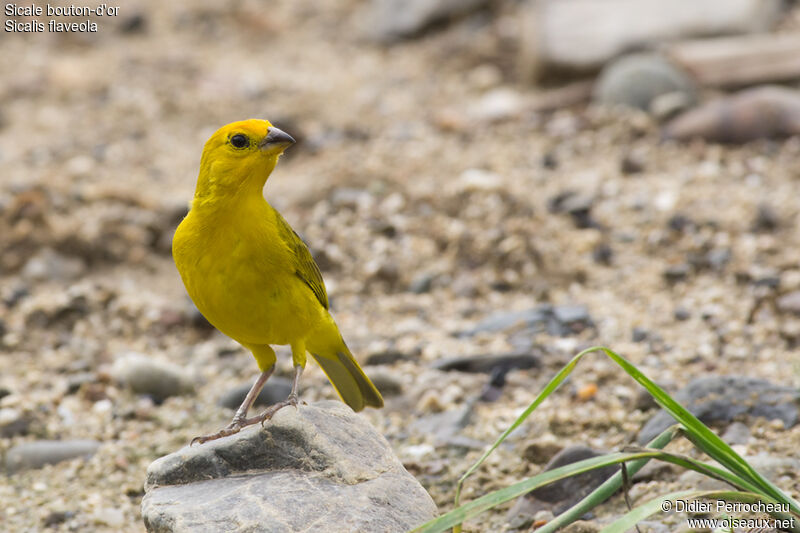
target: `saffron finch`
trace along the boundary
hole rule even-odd
[[[228,426],[213,434],[196,438],[192,441],[201,443],[236,433],[244,426],[269,420],[281,407],[298,404],[298,383],[306,362],[307,351],[317,361],[343,401],[357,412],[366,406],[383,407],[383,399],[347,347],[330,313],[326,289],[319,269],[306,246],[281,215],[264,198],[262,190],[282,153],[295,142],[292,137],[264,120],[251,119],[226,125],[213,134],[204,146],[196,189],[189,212],[176,230],[172,245],[174,261],[188,293],[202,314],[218,329],[251,351],[261,372]],[[294,368],[293,388],[286,400],[270,406],[263,414],[248,418],[247,412],[275,368],[276,354],[270,345],[290,345]]]

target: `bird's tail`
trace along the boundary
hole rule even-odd
[[[360,411],[366,406],[381,408],[384,404],[380,393],[361,368],[358,363],[345,344],[337,328],[336,332],[337,342],[327,343],[309,342],[309,351],[323,370],[342,400],[355,411]],[[321,350],[319,346],[330,346]]]

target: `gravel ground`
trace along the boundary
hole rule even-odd
[[[4,169],[0,186],[0,453],[34,439],[92,439],[102,443],[94,456],[9,474],[0,487],[0,520],[9,531],[143,531],[139,512],[145,468],[151,461],[228,422],[232,412],[216,405],[221,392],[255,379],[257,368],[249,354],[205,325],[187,298],[170,256],[170,237],[192,195],[202,144],[216,128],[230,121],[263,116],[299,139],[268,182],[264,193],[308,242],[324,273],[335,317],[352,350],[362,360],[394,353],[394,363],[368,366],[366,371],[397,390],[383,410],[365,413],[444,511],[451,507],[455,481],[573,354],[592,343],[611,346],[672,392],[701,374],[742,374],[793,386],[800,384],[800,320],[789,305],[775,306],[775,297],[800,289],[800,164],[800,139],[729,146],[661,142],[657,125],[645,114],[580,107],[542,113],[533,109],[538,90],[514,84],[514,6],[497,9],[390,48],[365,39],[362,1],[239,3],[129,1],[93,35],[4,34],[0,59],[0,160]],[[540,471],[546,461],[526,459],[526,449],[579,444],[612,451],[630,443],[649,416],[634,383],[598,354],[584,361],[570,381],[533,416],[465,487],[466,500]],[[437,371],[431,364],[450,357],[511,352],[535,353],[539,367],[511,371],[497,400],[477,402],[460,433],[439,422],[482,394],[487,374]],[[157,402],[118,381],[113,362],[133,351],[177,366],[195,390]],[[463,335],[495,312],[523,311],[544,304],[585,307],[593,325],[567,332],[535,331],[513,324]],[[738,451],[799,459],[800,427],[747,419],[750,436]],[[336,397],[320,370],[312,364],[303,379],[305,401]],[[681,485],[674,472],[634,486],[633,503]],[[468,523],[468,531],[501,531],[509,505]],[[783,489],[798,497],[800,476],[779,479]],[[280,374],[290,375],[289,351],[279,349]],[[613,517],[624,505],[618,497],[602,511]],[[498,111],[497,101],[513,101],[512,112]]]

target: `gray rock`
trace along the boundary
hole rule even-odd
[[[548,313],[551,309],[549,308],[537,307],[532,309],[521,311],[508,312],[502,311],[493,313],[486,318],[475,325],[475,327],[462,333],[463,336],[472,336],[479,333],[486,332],[495,332],[507,330],[514,326],[523,325],[527,327],[536,326],[546,323]]]
[[[370,379],[380,392],[384,398],[401,395],[403,391],[403,384],[399,377],[395,373],[387,369],[370,369],[368,373]]]
[[[776,385],[761,379],[742,376],[709,376],[695,379],[672,397],[699,419],[706,424],[717,422],[730,422],[736,417],[744,415],[781,420],[786,428],[792,427],[798,422],[800,397],[800,390],[791,387]],[[637,440],[640,444],[646,443],[675,422],[672,416],[662,410],[649,420],[640,431]]]
[[[423,272],[416,275],[411,281],[408,288],[409,292],[416,294],[421,294],[430,292],[434,281],[436,278],[436,274],[429,272]]]
[[[79,457],[89,458],[94,454],[101,443],[91,440],[42,440],[23,443],[12,448],[6,453],[6,467],[9,473],[19,472],[23,470],[39,468],[48,464],[54,464],[62,461]]]
[[[400,361],[414,360],[414,356],[398,350],[390,349],[385,351],[373,353],[368,355],[365,361],[365,366],[376,365],[391,365]]]
[[[552,306],[544,304],[528,310],[509,312],[494,312],[470,330],[461,332],[461,336],[471,336],[484,332],[495,332],[507,330],[513,328],[519,328],[515,335],[531,336],[536,333],[545,332],[555,336],[568,336],[594,325],[592,320],[585,306],[573,305]]]
[[[64,256],[49,248],[45,248],[29,259],[24,266],[22,270],[22,274],[23,278],[34,281],[44,281],[48,280],[63,281],[68,281],[79,277],[86,271],[86,265],[82,259]]]
[[[553,314],[556,320],[562,324],[566,325],[577,324],[575,323],[587,324],[591,322],[591,318],[586,307],[581,305],[561,305],[553,308]]]
[[[295,532],[406,531],[434,517],[437,512],[436,505],[422,487],[403,467],[384,438],[361,417],[339,402],[327,401],[312,405],[281,409],[263,429],[258,424],[230,437],[183,449],[157,460],[148,467],[142,510],[145,526],[149,532],[214,532],[218,531]]]
[[[762,86],[740,91],[732,95],[727,95],[687,111],[681,114],[664,126],[663,135],[666,139],[685,140],[700,138],[713,142],[728,143],[743,143],[759,139],[772,138],[783,138],[800,134],[800,91],[792,88],[777,86]]]
[[[652,99],[650,103],[649,110],[650,114],[660,122],[664,122],[673,118],[686,110],[696,103],[696,93],[691,93],[680,91],[676,91],[659,95]]]
[[[684,94],[691,106],[695,100],[695,90],[693,82],[686,73],[657,54],[633,54],[619,59],[607,65],[601,73],[594,89],[594,100],[599,103],[609,105],[622,105],[648,111],[654,101],[660,96],[672,93]]]
[[[171,396],[184,394],[192,391],[194,387],[193,383],[186,369],[170,363],[155,360],[141,354],[130,352],[117,357],[111,369],[111,375],[117,381],[130,387],[134,392],[151,396],[155,401],[159,402]]]
[[[413,36],[428,28],[435,23],[452,19],[466,14],[488,5],[489,0],[372,0],[372,11],[369,18],[370,26],[369,30],[373,37],[385,41],[390,41]]]
[[[437,445],[444,445],[453,440],[461,430],[468,425],[473,413],[473,402],[467,402],[460,407],[437,413],[420,417],[414,420],[410,425],[411,429],[418,434],[431,435]]]
[[[18,435],[24,435],[28,433],[32,420],[30,416],[22,413],[16,409],[10,408],[0,408],[0,438],[9,438]]]
[[[270,405],[285,400],[290,393],[292,384],[291,380],[285,378],[274,376],[269,379],[255,400],[254,405]],[[218,401],[218,405],[232,409],[237,409],[241,404],[252,386],[252,383],[244,383],[234,388],[229,390],[222,395]]]
[[[667,2],[655,0],[541,0],[528,3],[528,11],[523,13],[523,32],[531,37],[524,42],[521,51],[524,70],[530,67],[527,63],[577,70],[597,69],[612,58],[628,50],[645,48],[659,43],[686,37],[757,32],[768,30],[780,19],[783,6],[782,0],[674,0]]]
[[[743,423],[739,422],[734,422],[729,426],[721,437],[725,442],[732,445],[741,444],[745,444],[751,439],[751,433],[749,427]]]

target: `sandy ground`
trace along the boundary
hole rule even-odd
[[[525,110],[490,121],[485,95],[504,88],[530,98],[537,90],[518,85],[514,73],[515,10],[497,9],[394,47],[377,46],[364,38],[363,1],[238,2],[231,8],[214,1],[125,2],[117,19],[102,21],[99,33],[83,35],[3,34],[0,58],[0,218],[2,319],[5,330],[0,348],[0,407],[30,423],[24,432],[0,439],[0,452],[35,438],[101,440],[96,456],[9,475],[0,486],[0,520],[9,531],[143,531],[139,512],[145,468],[151,461],[226,423],[232,412],[215,405],[221,391],[254,379],[257,369],[251,357],[229,340],[197,325],[169,253],[169,239],[193,192],[202,143],[219,125],[244,118],[265,117],[299,139],[268,182],[264,193],[309,243],[323,269],[336,319],[358,358],[394,349],[408,359],[368,371],[385,375],[403,387],[384,410],[365,413],[445,511],[451,506],[455,481],[570,356],[589,344],[608,344],[673,391],[701,374],[745,374],[797,387],[800,374],[795,348],[800,336],[800,321],[767,305],[747,320],[758,298],[770,291],[756,282],[777,276],[782,292],[799,289],[800,141],[760,142],[738,147],[660,142],[658,127],[642,114],[581,107],[543,114]],[[585,444],[608,451],[626,445],[651,413],[636,408],[637,387],[610,362],[598,356],[583,362],[574,376],[466,486],[466,500],[541,470],[522,456],[530,443]],[[596,326],[569,337],[530,334],[527,349],[541,355],[540,368],[512,372],[498,401],[478,404],[464,433],[476,447],[442,445],[408,422],[458,407],[478,395],[488,376],[434,371],[430,363],[447,357],[515,351],[508,331],[456,336],[495,311],[525,310],[541,303],[586,305]],[[116,384],[109,371],[115,358],[131,350],[180,365],[196,382],[196,394],[172,397],[159,405]],[[741,452],[798,458],[799,431],[757,419]],[[573,190],[590,201],[593,227],[579,228],[570,216],[549,210],[552,198]],[[335,397],[318,368],[304,375],[305,400]],[[500,530],[507,506],[470,523],[470,531]],[[635,486],[635,500],[673,488],[669,477]],[[668,283],[664,270],[685,263],[692,265],[684,279]],[[756,223],[762,205],[776,215],[776,227]],[[797,497],[800,478],[783,479],[780,486]],[[624,174],[622,160],[633,157],[642,171]],[[431,284],[426,292],[408,290],[426,276]],[[289,373],[288,351],[280,349],[281,373]],[[633,328],[648,330],[647,341],[633,342]],[[602,247],[612,251],[608,264],[596,260]],[[681,230],[676,214],[690,219]]]

